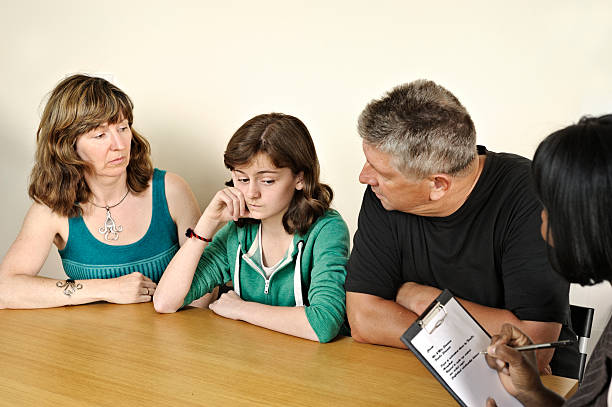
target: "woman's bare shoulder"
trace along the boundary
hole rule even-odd
[[[191,189],[189,185],[185,179],[179,175],[175,173],[171,172],[166,172],[165,177],[166,191],[172,190],[175,192],[184,193],[188,192],[191,193]]]
[[[184,216],[187,220],[190,223],[199,218],[199,206],[195,197],[188,183],[179,175],[171,172],[166,172],[165,179],[165,186],[166,196],[170,212],[175,222],[179,218]]]

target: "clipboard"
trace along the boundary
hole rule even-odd
[[[490,343],[490,337],[484,329],[454,297],[449,290],[444,290],[406,331],[400,338],[419,360],[455,399],[459,405],[466,407],[477,406],[484,406],[488,397],[494,398],[499,407],[519,407],[523,405],[504,389],[496,372],[487,365],[484,355],[480,354]]]

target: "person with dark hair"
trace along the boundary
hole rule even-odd
[[[231,282],[234,288],[209,305],[210,309],[221,316],[247,322],[283,333],[321,342],[329,342],[345,329],[345,293],[343,287],[349,247],[349,236],[346,224],[338,213],[329,207],[333,196],[331,188],[319,181],[319,165],[314,145],[306,126],[296,117],[274,113],[257,116],[244,123],[230,139],[223,159],[232,176],[232,185],[217,192],[195,227],[186,232],[191,238],[177,253],[160,282],[153,299],[157,312],[171,313],[218,286]]]
[[[612,203],[612,114],[595,118],[585,117],[576,124],[552,133],[539,145],[533,160],[532,171],[537,193],[543,205],[541,229],[542,238],[548,243],[548,252],[553,267],[560,275],[557,279],[585,285],[593,285],[604,281],[612,283],[612,219],[609,214]],[[498,335],[493,336],[486,357],[490,367],[497,370],[502,383],[509,392],[526,406],[601,406],[612,405],[612,319],[610,319],[589,360],[582,383],[575,394],[567,401],[543,386],[535,367],[534,356],[528,352],[515,351],[513,347],[531,344],[533,339],[520,329],[510,324],[505,324]],[[487,406],[495,406],[494,400],[488,400]]]
[[[29,195],[34,201],[25,218],[21,231],[0,265],[0,308],[41,308],[105,301],[121,304],[151,301],[157,283],[169,262],[185,238],[177,235],[177,230],[191,224],[201,215],[197,203],[188,185],[177,175],[154,169],[151,163],[149,142],[133,128],[133,104],[129,97],[116,86],[101,78],[77,74],[64,79],[52,91],[44,109],[38,130],[35,162],[30,179]],[[58,249],[68,279],[61,281],[37,276],[53,243]],[[200,301],[202,306],[207,304],[208,298]]]
[[[529,173],[530,161],[517,155],[489,151],[483,146],[477,146],[475,127],[466,109],[451,92],[431,81],[419,80],[395,88],[382,98],[371,102],[360,115],[358,126],[366,161],[359,178],[367,187],[364,195],[352,252],[347,267],[347,312],[353,338],[361,342],[403,347],[400,336],[444,289],[449,289],[489,333],[498,332],[503,322],[512,322],[526,331],[537,341],[546,342],[573,335],[569,327],[562,327],[569,317],[568,284],[556,278],[546,258],[546,247],[539,237],[537,224],[541,207],[535,195]],[[551,364],[553,350],[538,351],[538,366],[541,371],[560,373],[564,368],[556,363],[569,359],[557,356]],[[578,364],[577,347],[556,352],[572,352]]]

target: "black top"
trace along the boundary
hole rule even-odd
[[[546,245],[540,234],[540,221],[541,205],[535,195],[530,173],[530,160],[513,154],[490,152],[478,145],[478,154],[487,156],[481,175],[465,203],[454,213],[446,217],[424,217],[397,211],[386,211],[369,186],[365,191],[351,255],[347,267],[346,290],[374,295],[393,301],[401,285],[408,281],[449,290],[456,296],[485,306],[511,310],[520,320],[567,322],[569,310],[568,300],[569,284],[551,268],[547,259]]]

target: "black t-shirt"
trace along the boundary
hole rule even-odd
[[[487,155],[481,175],[465,203],[454,213],[446,217],[424,217],[397,211],[386,211],[369,186],[365,191],[353,247],[347,267],[346,290],[373,295],[394,301],[401,284],[410,281],[443,289],[447,288],[456,296],[489,307],[509,310],[522,320],[566,323],[569,310],[569,284],[561,276],[554,272],[548,262],[546,245],[540,234],[540,221],[541,205],[535,195],[530,173],[530,160],[513,154],[490,152],[480,145],[477,152]]]
[[[456,296],[486,306],[511,310],[520,320],[565,322],[567,314],[569,284],[552,270],[547,259],[546,245],[540,234],[540,218],[541,206],[535,196],[530,175],[530,160],[510,154],[488,152],[480,146],[479,153],[486,153],[487,157],[480,177],[466,202],[454,213],[446,217],[424,217],[397,211],[386,211],[369,186],[365,192],[353,248],[348,265],[346,291],[360,292],[394,300],[398,290],[404,282],[411,281],[443,289],[448,287]]]

